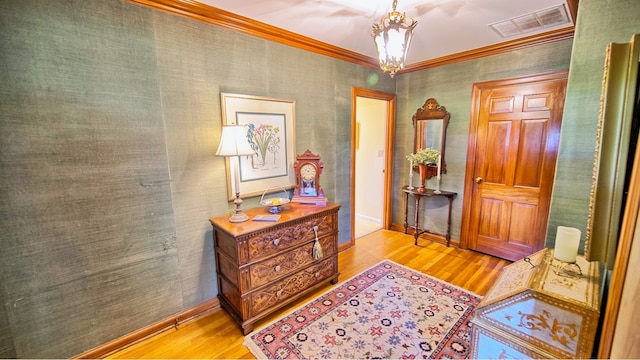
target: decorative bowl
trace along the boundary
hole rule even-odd
[[[281,213],[281,206],[290,202],[290,199],[287,197],[282,197],[264,198],[265,194],[272,189],[267,189],[262,195],[260,202],[261,205],[268,206],[270,207],[269,212],[273,214]],[[284,195],[288,196],[288,194],[285,190],[280,187]]]

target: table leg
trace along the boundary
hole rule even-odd
[[[405,193],[405,205],[404,224],[404,234],[407,234],[408,232],[408,193]]]
[[[449,207],[447,223],[446,238],[446,246],[449,247],[450,243],[450,235],[451,219],[452,203],[453,197],[450,197],[448,198],[449,202]]]
[[[414,245],[417,245],[418,241],[419,231],[419,225],[418,221],[419,219],[419,208],[420,196],[418,195],[414,195],[415,199],[415,209],[414,214],[415,212],[414,227]]]

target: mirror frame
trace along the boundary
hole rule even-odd
[[[419,134],[417,130],[417,121],[443,120],[441,139],[441,147],[440,151],[441,155],[441,173],[446,173],[445,148],[446,150],[446,131],[450,118],[450,114],[444,106],[439,105],[437,101],[433,98],[429,98],[425,102],[423,106],[417,109],[416,113],[412,116],[412,122],[414,129],[414,141],[413,150],[414,154],[418,150]],[[430,167],[428,177],[434,176],[437,171],[437,167]]]

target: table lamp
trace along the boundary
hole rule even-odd
[[[254,151],[251,147],[248,141],[246,128],[241,125],[227,125],[222,127],[222,133],[220,143],[215,155],[222,157],[228,157],[234,176],[235,193],[236,197],[234,203],[236,207],[234,212],[229,219],[230,222],[244,222],[250,218],[241,210],[242,199],[240,198],[239,177],[240,156],[247,155],[253,155]]]

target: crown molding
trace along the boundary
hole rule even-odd
[[[441,57],[432,59],[422,62],[406,65],[404,69],[399,74],[412,72],[440,66],[469,60],[487,56],[494,55],[525,48],[554,42],[573,38],[574,34],[574,26],[539,34],[493,45]]]
[[[195,1],[187,0],[127,0],[127,1],[208,23],[221,27],[283,44],[334,58],[377,69],[379,67],[377,59],[335,46],[264,23]]]
[[[212,24],[217,26],[319,54],[375,69],[379,69],[378,59],[367,56],[322,42],[302,35],[204,4],[191,0],[126,0],[130,2]],[[398,75],[497,54],[524,48],[574,38],[574,26],[562,29],[544,33],[468,51],[453,54],[413,64],[407,65]],[[578,4],[578,0],[568,0],[571,16],[575,18]]]

